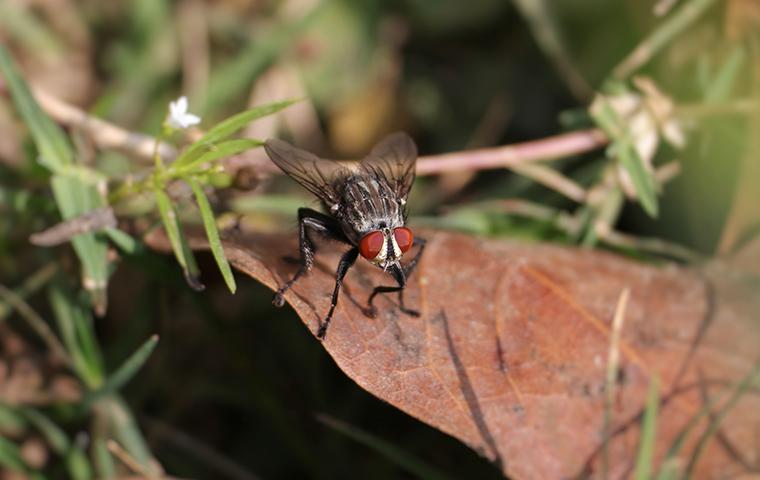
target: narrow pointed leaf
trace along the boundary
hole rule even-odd
[[[636,467],[634,476],[636,480],[650,480],[654,458],[654,453],[656,438],[656,432],[659,402],[659,383],[657,375],[653,375],[650,384],[649,391],[647,397],[647,404],[643,419],[641,435],[639,441],[639,449]]]
[[[209,163],[229,156],[238,154],[253,148],[263,145],[262,140],[248,139],[235,139],[217,143],[210,146],[207,151],[198,157],[192,160],[188,157],[181,157],[169,167],[172,170],[189,170],[205,163]]]
[[[158,342],[158,335],[153,335],[137,350],[110,376],[106,380],[102,386],[97,390],[89,394],[85,400],[85,405],[90,406],[99,399],[118,391],[128,382],[132,379],[137,372],[145,363],[154,349]]]
[[[287,100],[263,105],[234,115],[224,120],[211,129],[197,141],[191,145],[177,158],[176,162],[180,165],[189,163],[197,159],[207,151],[214,145],[232,135],[254,120],[277,112],[297,102],[299,100]]]
[[[177,213],[168,196],[163,190],[157,187],[154,191],[158,208],[161,216],[164,227],[170,240],[175,257],[183,270],[184,275],[189,285],[196,290],[201,290],[204,288],[199,279],[199,271],[193,255],[186,241],[177,217]]]
[[[224,253],[213,212],[206,196],[202,188],[197,180],[191,178],[187,180],[193,191],[202,217],[211,252],[228,287],[231,292],[235,293],[236,289],[236,285],[233,273]]]

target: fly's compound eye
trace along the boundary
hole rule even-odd
[[[383,248],[385,243],[385,239],[383,233],[379,231],[374,231],[365,235],[360,241],[359,247],[360,253],[363,257],[369,260],[373,260],[379,255]]]
[[[406,253],[413,245],[413,236],[412,232],[409,228],[403,227],[399,227],[394,229],[393,234],[396,242],[398,246],[402,253]]]

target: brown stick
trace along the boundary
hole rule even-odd
[[[600,148],[608,143],[608,139],[602,131],[597,129],[589,129],[549,137],[542,139],[493,148],[488,148],[419,157],[417,164],[417,174],[422,175],[428,175],[459,171],[469,171],[512,167],[532,162],[551,160],[584,153]]]

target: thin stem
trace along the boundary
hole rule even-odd
[[[615,67],[612,74],[616,79],[625,79],[635,72],[647,63],[676,37],[688,27],[716,2],[716,0],[690,0],[671,15],[642,41],[637,46],[632,52]]]
[[[50,327],[45,321],[23,298],[0,283],[0,297],[14,308],[19,314],[39,336],[48,347],[53,354],[63,361],[66,366],[73,368],[74,363],[63,345],[56,336]]]

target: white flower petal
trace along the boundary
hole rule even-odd
[[[196,124],[200,123],[201,119],[199,116],[189,113],[188,112],[188,100],[186,96],[182,96],[169,104],[169,114],[166,120],[167,125],[174,129],[184,129]]]
[[[196,124],[200,123],[201,119],[199,116],[192,114],[188,113],[183,116],[184,123],[188,126],[196,125]]]

